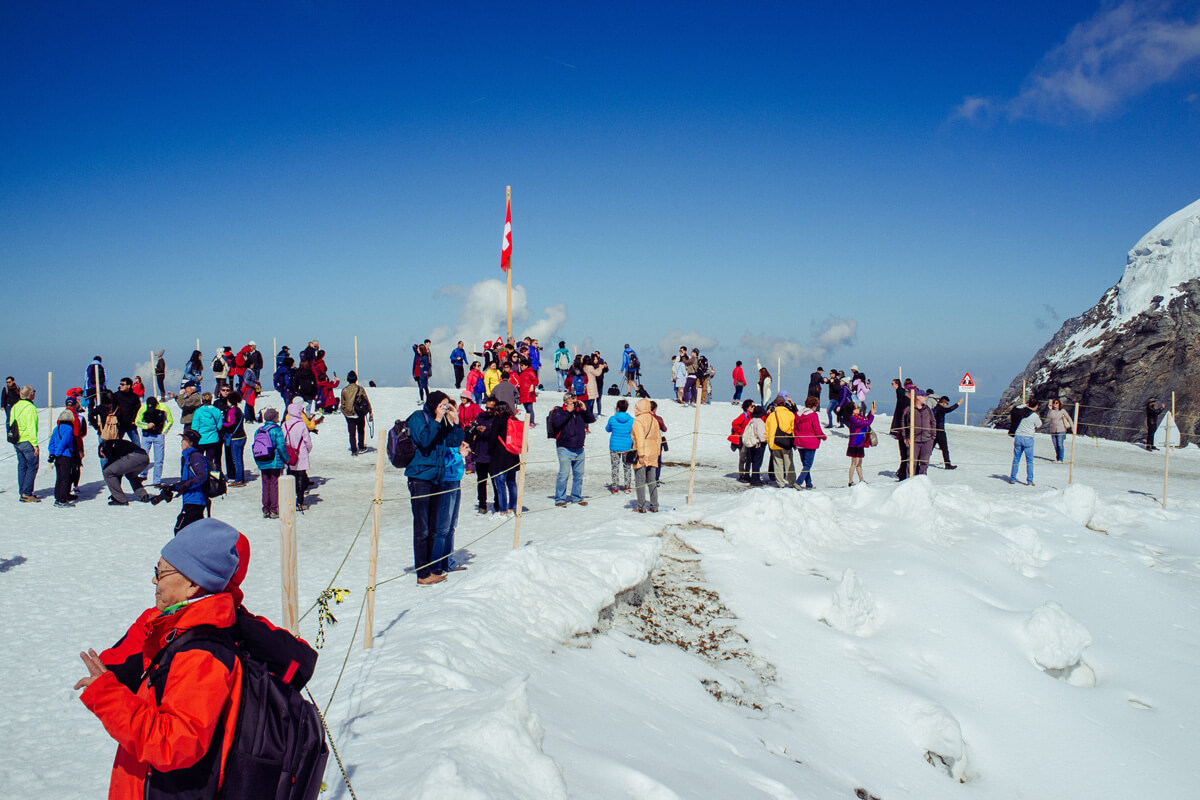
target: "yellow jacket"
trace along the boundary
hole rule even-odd
[[[485,396],[490,396],[497,385],[501,382],[502,378],[500,370],[492,366],[485,371],[483,376],[485,388]]]
[[[769,449],[776,450],[784,449],[775,444],[775,434],[794,435],[795,414],[787,407],[779,405],[766,417],[766,432]]]
[[[644,398],[637,401],[635,408],[635,417],[631,432],[634,448],[638,453],[637,467],[656,467],[658,463],[662,441],[662,433],[657,420],[651,412],[650,400]]]

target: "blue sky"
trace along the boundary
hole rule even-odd
[[[613,355],[629,340],[649,362],[675,339],[705,343],[724,379],[734,360],[787,358],[783,382],[816,366],[858,366],[882,380],[899,367],[944,392],[968,369],[980,383],[979,406],[1001,390],[1066,318],[1089,308],[1121,276],[1126,252],[1152,225],[1200,196],[1200,3],[865,4],[811,9],[795,3],[475,4],[157,2],[109,4],[8,3],[0,39],[0,267],[10,305],[0,324],[0,370],[38,385],[54,369],[57,395],[97,351],[115,373],[130,373],[151,347],[165,347],[174,367],[199,337],[207,360],[216,344],[322,341],[340,375],[350,368],[356,334],[364,377],[397,384],[408,371],[410,342],[472,335],[478,327],[462,317],[470,287],[497,277],[505,185],[513,185],[514,273],[528,307],[527,324]]]

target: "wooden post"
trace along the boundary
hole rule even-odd
[[[901,365],[898,369],[898,378],[901,384],[902,386],[903,384],[903,369]]]
[[[273,337],[272,344],[272,357],[276,356],[278,352],[277,341],[276,337]]]
[[[283,626],[294,634],[298,633],[298,610],[296,530],[296,498],[294,481],[285,471],[280,475],[279,486],[280,528],[281,538],[281,568],[282,616]]]
[[[1027,385],[1025,380],[1023,380],[1022,390],[1022,394],[1021,396],[1022,400],[1022,404],[1027,404]]]
[[[373,632],[378,554],[380,535],[384,465],[387,442],[387,429],[382,429],[379,434],[375,473],[375,486],[373,504],[373,516],[366,601],[366,614],[363,647],[370,650],[373,646]]]
[[[513,334],[512,319],[512,261],[510,252],[508,268],[505,270],[507,287],[507,339],[511,339]],[[511,204],[511,185],[506,186],[506,215],[510,214]],[[505,232],[511,237],[511,229]]]
[[[52,432],[56,424],[53,414],[54,401],[52,377],[52,372],[48,372],[47,404],[48,410],[47,424],[46,429]]]
[[[1068,479],[1069,485],[1073,480],[1073,470],[1075,458],[1075,448],[1078,435],[1079,403],[1076,401],[1074,410],[1073,427],[1071,445],[1071,452]]]
[[[515,550],[519,546],[522,515],[523,494],[524,492],[529,435],[529,416],[526,412],[523,423],[523,434],[518,483],[517,509],[516,507],[513,547]]]
[[[777,371],[776,375],[777,387],[777,391],[782,388],[781,375],[781,357],[777,357]]]
[[[96,407],[98,408],[99,404],[100,388],[100,382],[99,373],[100,367],[97,365],[93,367],[93,381],[95,385],[96,399]],[[89,410],[91,410],[91,402],[89,399]],[[86,397],[86,390],[85,395]]]
[[[691,458],[689,484],[687,502],[688,506],[692,505],[697,450],[699,429],[700,404],[697,402],[695,414],[693,434],[693,442]]]
[[[359,369],[358,350],[358,338],[356,334],[354,337],[354,355],[355,371],[357,375]]]
[[[914,468],[915,462],[915,388],[909,391],[909,405],[908,409],[910,414],[908,445],[909,452],[908,457],[908,477],[911,478],[915,476]]]
[[[200,341],[198,337],[196,340],[196,344],[195,348],[198,352],[200,349]]]

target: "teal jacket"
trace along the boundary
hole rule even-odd
[[[201,436],[199,444],[204,445],[216,443],[219,439],[222,422],[222,415],[220,410],[211,405],[203,405],[196,410],[191,420],[191,429]]]

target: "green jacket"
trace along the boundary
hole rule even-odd
[[[34,446],[38,447],[38,411],[34,404],[28,400],[22,399],[12,406],[10,424],[16,424],[20,433],[20,442],[28,442]]]
[[[165,420],[161,434],[164,436],[168,433],[173,425],[173,416],[167,404],[164,402],[158,404],[157,408],[165,413]],[[139,410],[135,422],[136,427],[143,430],[148,430],[152,425],[146,422],[144,418],[145,412],[150,409],[144,403]]]

